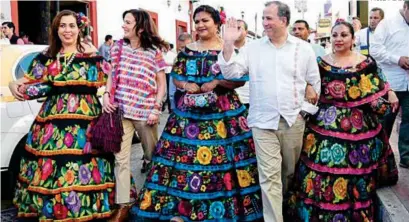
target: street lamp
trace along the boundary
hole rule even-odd
[[[307,10],[307,0],[295,0],[295,8],[299,11],[297,12],[302,13],[302,19],[304,19],[304,14]]]
[[[182,5],[181,7],[180,2],[178,6],[178,10],[180,13],[182,9]]]
[[[243,11],[241,11],[241,16],[243,21],[244,19],[245,12]]]
[[[171,0],[167,0],[167,4],[169,8],[171,5]]]

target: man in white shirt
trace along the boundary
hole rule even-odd
[[[171,81],[170,74],[175,60],[177,56],[175,52],[173,51],[174,47],[174,45],[173,44],[169,44],[170,47],[168,51],[166,53],[165,51],[164,59],[167,66],[166,65],[165,71],[167,83],[167,92],[166,101],[163,105],[162,112],[167,104],[169,114],[170,113],[172,112],[172,103],[170,100],[170,79]]]
[[[244,46],[246,42],[246,38],[248,33],[248,27],[246,22],[242,20],[238,20],[238,27],[240,30],[241,34],[239,38],[234,42],[235,49],[238,54],[239,52],[239,50]],[[246,82],[244,86],[240,87],[235,89],[239,96],[241,102],[248,108],[249,108],[249,82]]]
[[[369,22],[370,22],[369,27],[359,30],[355,35],[358,40],[359,38],[359,42],[356,42],[356,48],[361,54],[365,55],[369,55],[369,49],[370,45],[373,40],[373,36],[377,26],[384,17],[384,11],[380,8],[374,7],[376,8],[371,9],[370,13]]]
[[[230,19],[227,24],[224,35],[224,45],[223,52],[219,54],[218,61],[224,77],[228,79],[240,78],[248,72],[250,79],[250,109],[248,119],[248,124],[252,129],[256,150],[260,183],[262,195],[264,220],[271,222],[283,222],[282,208],[283,196],[286,191],[294,172],[295,166],[301,152],[305,122],[303,118],[304,113],[303,109],[311,108],[311,113],[316,113],[316,107],[304,101],[306,85],[310,84],[319,94],[320,90],[320,77],[315,55],[309,43],[290,35],[287,31],[290,19],[290,10],[287,4],[277,1],[267,2],[263,14],[263,26],[267,36],[246,44],[237,55],[234,51],[234,41],[239,37],[240,31],[236,29],[238,25],[236,19]]]
[[[402,9],[395,15],[381,21],[377,27],[374,36],[373,42],[370,46],[370,53],[381,67],[391,87],[395,91],[402,109],[402,121],[400,125],[398,146],[400,155],[400,166],[408,168],[409,166],[409,83],[409,1],[406,0]],[[384,128],[390,136],[394,123],[396,117],[396,113],[392,113],[384,117]]]
[[[308,22],[304,20],[298,20],[294,22],[294,23],[292,31],[294,36],[299,38],[305,41],[308,41],[308,38],[310,34],[310,31]],[[325,55],[325,50],[321,45],[313,43],[310,43],[310,44],[313,49],[316,56],[317,57],[321,57]]]

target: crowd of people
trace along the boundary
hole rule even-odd
[[[53,19],[48,49],[34,58],[27,75],[9,85],[12,94],[19,100],[47,97],[29,132],[24,154],[20,162],[20,169],[14,201],[20,220],[69,220],[90,221],[100,219],[111,221],[143,220],[156,221],[377,221],[376,188],[398,183],[398,167],[388,140],[399,109],[402,116],[399,133],[400,167],[409,168],[409,108],[409,1],[405,1],[399,11],[385,19],[381,8],[373,8],[370,13],[370,27],[361,30],[358,18],[351,23],[338,19],[331,31],[332,52],[328,53],[319,45],[308,42],[309,26],[305,20],[297,20],[289,33],[291,13],[289,6],[279,0],[265,3],[262,20],[265,36],[247,43],[247,22],[229,18],[221,35],[222,23],[219,12],[211,6],[201,4],[193,13],[197,37],[196,41],[186,32],[177,37],[177,54],[171,53],[173,46],[160,37],[148,13],[139,9],[126,10],[122,15],[123,39],[114,42],[109,34],[98,51],[82,33],[84,28],[75,12],[63,10]],[[118,109],[122,111],[123,135],[119,153],[108,153],[90,143],[92,129],[102,112],[111,113]],[[146,174],[146,182],[137,195],[130,171],[131,143],[136,130],[144,148],[142,172]],[[162,133],[158,135],[158,125],[164,102],[168,104],[169,116]],[[102,107],[96,95],[97,87],[105,86]],[[4,32],[10,40],[19,41],[13,30]]]

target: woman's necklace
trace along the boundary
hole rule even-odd
[[[339,59],[338,61],[334,56],[336,54],[332,53],[331,53],[329,57],[330,57],[331,62],[333,66],[337,66],[341,68],[342,69],[352,66],[354,65],[341,66],[339,63]],[[356,52],[352,52],[350,53],[354,54],[347,57],[352,57],[353,55],[353,61],[356,61],[357,59],[357,54]],[[351,59],[350,58],[348,61],[348,64],[352,64],[350,63]]]
[[[204,46],[203,41],[201,40],[196,41],[195,44],[196,50],[203,53],[204,52],[208,52],[210,50],[220,49],[222,45],[222,40],[218,38],[218,40],[216,44],[214,44],[214,43],[209,46]]]
[[[61,56],[64,56],[64,61],[65,59],[64,64],[65,62],[64,67],[61,73],[61,74],[65,74],[67,71],[69,66],[70,66],[74,59],[77,53],[78,52],[73,52],[69,60],[68,61],[67,63],[67,56],[64,54],[65,55],[61,55],[61,53],[58,53],[57,56],[57,66],[58,70],[61,70],[61,65],[60,60]]]

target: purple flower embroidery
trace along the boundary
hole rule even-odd
[[[359,153],[360,161],[365,164],[369,163],[370,160],[369,155],[369,149],[367,145],[361,145],[359,151]]]
[[[358,151],[354,150],[350,152],[349,155],[349,159],[351,163],[351,164],[356,166],[359,162],[359,157],[360,159]]]
[[[193,139],[196,138],[200,131],[199,126],[198,128],[197,124],[191,123],[193,124],[189,124],[186,128],[185,131],[186,135],[189,139]]]
[[[333,222],[346,222],[347,221],[345,217],[344,218],[343,214],[336,214],[333,219]]]
[[[219,73],[220,73],[221,70],[220,69],[219,65],[216,63],[214,63],[211,67],[211,72],[215,75]]]
[[[193,193],[194,192],[198,192],[200,189],[202,183],[202,179],[201,178],[198,174],[195,173],[190,177],[189,186]]]
[[[91,176],[91,173],[87,166],[84,164],[82,165],[81,166],[79,170],[80,170],[80,179],[82,184],[88,184],[90,180]]]
[[[336,119],[337,115],[336,108],[335,106],[332,106],[328,108],[325,112],[324,121],[326,126],[327,125],[331,125]]]
[[[38,63],[33,67],[33,68],[32,72],[35,78],[36,79],[40,79],[42,78],[45,67],[42,64]]]
[[[67,205],[69,210],[70,210],[74,213],[78,213],[81,207],[81,203],[79,197],[75,191],[71,191],[69,195],[65,200],[66,205]]]
[[[320,121],[324,119],[325,111],[324,109],[320,109],[319,113],[317,117],[317,120]]]

